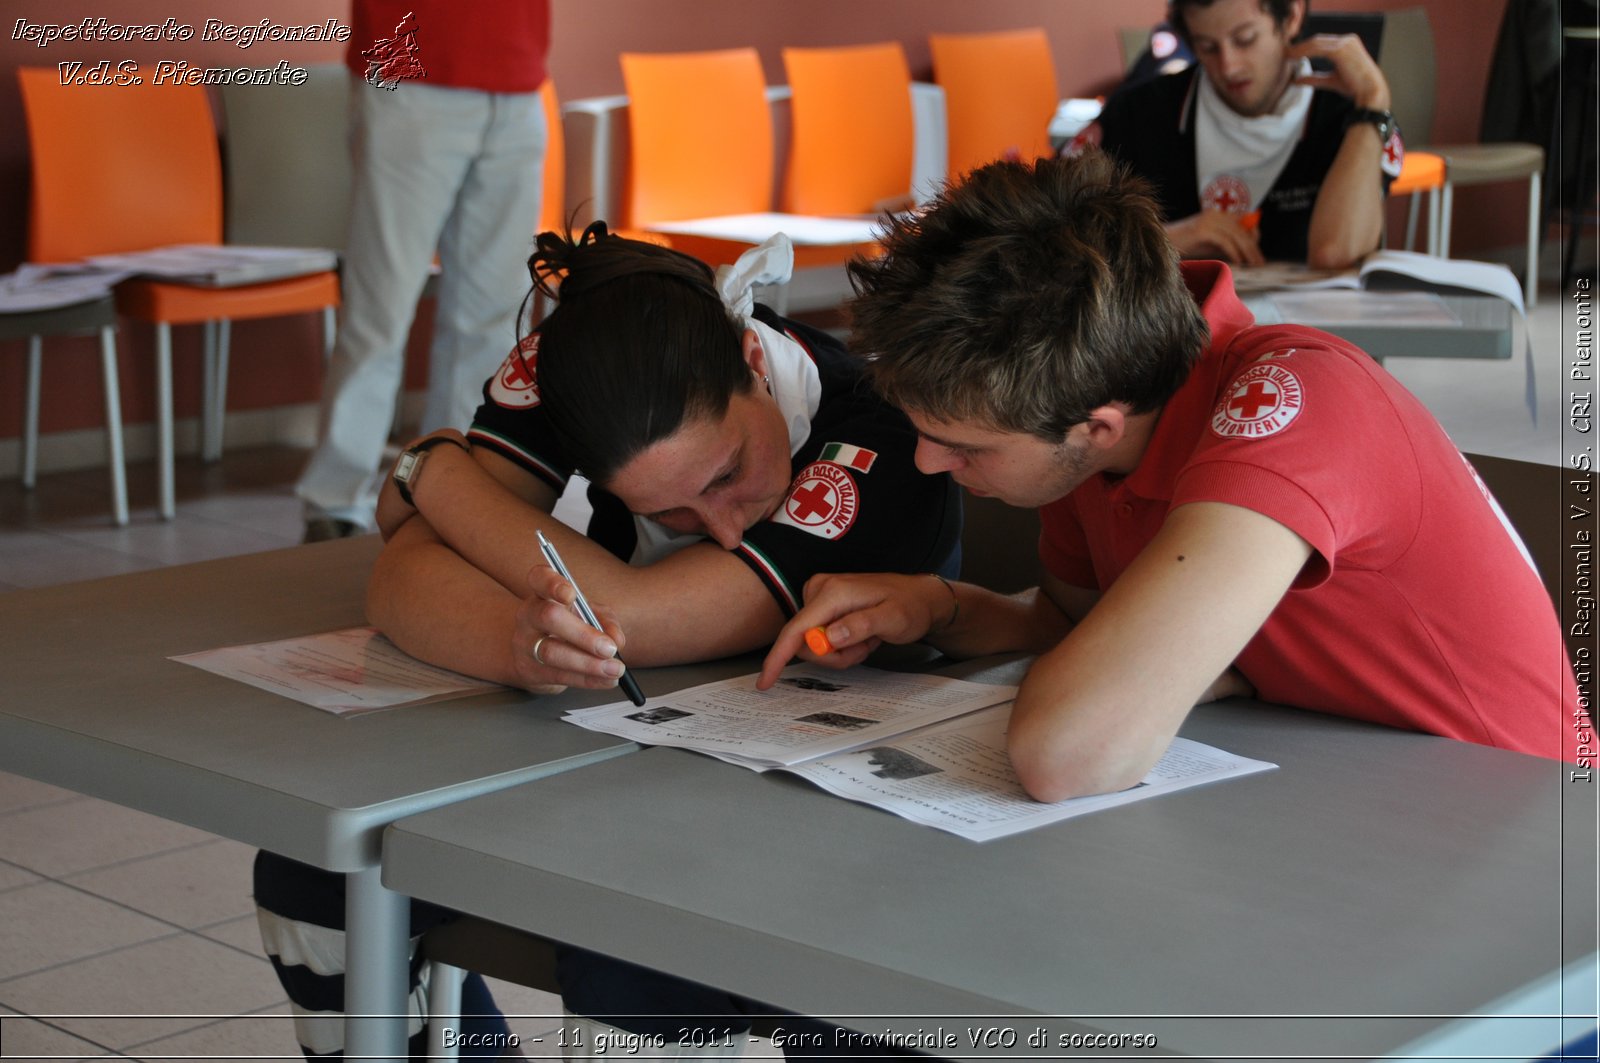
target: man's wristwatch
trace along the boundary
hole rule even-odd
[[[1393,112],[1368,108],[1356,108],[1345,118],[1344,127],[1345,131],[1358,124],[1371,123],[1376,127],[1380,144],[1386,144],[1398,127]]]
[[[416,508],[411,489],[416,485],[427,451],[441,444],[450,444],[467,449],[461,442],[449,436],[435,436],[423,440],[402,452],[396,464],[392,477],[401,498],[409,506]]]

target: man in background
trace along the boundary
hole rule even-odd
[[[1304,262],[1319,268],[1346,268],[1379,245],[1387,185],[1399,173],[1403,147],[1391,112],[1389,84],[1356,35],[1319,35],[1297,42],[1310,0],[1172,0],[1167,19],[1198,59],[1198,66],[1156,78],[1113,95],[1100,116],[1068,145],[1070,155],[1097,144],[1154,185],[1169,237],[1184,257],[1224,259],[1241,266],[1269,260]],[[1313,60],[1328,68],[1315,73]]]

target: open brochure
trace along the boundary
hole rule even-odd
[[[895,673],[862,667],[839,672],[797,664],[785,670],[772,692],[756,691],[754,674],[651,698],[643,707],[620,703],[569,712],[565,718],[580,726],[644,743],[697,750],[758,771],[778,769],[798,774],[831,793],[978,841],[1001,837],[1072,817],[1189,787],[1277,767],[1179,738],[1143,781],[1126,791],[1045,804],[1027,796],[1010,765],[1004,738],[1016,689],[929,675]]]
[[[1243,292],[1330,289],[1433,291],[1476,293],[1500,297],[1510,303],[1520,315],[1524,310],[1522,289],[1514,274],[1502,264],[1456,259],[1400,250],[1380,250],[1365,257],[1358,268],[1343,270],[1315,270],[1301,265],[1277,263],[1256,267],[1239,267],[1232,269],[1236,290]]]

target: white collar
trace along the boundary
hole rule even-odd
[[[1197,71],[1198,95],[1195,123],[1195,152],[1197,187],[1202,209],[1219,209],[1240,214],[1258,209],[1279,176],[1300,139],[1314,92],[1307,84],[1290,84],[1269,113],[1251,117],[1239,115],[1223,100],[1204,71]],[[1295,72],[1296,76],[1310,72],[1309,60],[1302,59]]]

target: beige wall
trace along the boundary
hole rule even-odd
[[[780,47],[898,39],[905,44],[915,75],[930,76],[926,33],[1041,25],[1051,34],[1063,95],[1094,95],[1114,85],[1120,72],[1116,27],[1154,23],[1164,11],[1164,0],[774,0],[554,0],[552,73],[564,99],[621,92],[617,52],[756,45],[773,81],[781,80]],[[347,0],[276,0],[222,5],[195,0],[107,3],[88,0],[10,0],[0,18],[0,271],[9,270],[26,255],[27,146],[13,68],[72,60],[188,60],[199,65],[270,65],[281,58],[296,64],[336,61],[343,54],[340,44],[257,44],[246,52],[226,42],[122,45],[57,42],[44,49],[11,38],[16,21],[71,22],[93,14],[125,22],[174,20],[199,27],[207,17],[298,23],[347,18]],[[1440,93],[1434,140],[1475,140],[1490,57],[1506,0],[1319,0],[1319,7],[1379,11],[1418,4],[1428,7],[1437,40]],[[230,409],[257,409],[315,401],[320,385],[317,327],[310,318],[242,323],[236,328]],[[98,366],[91,343],[66,340],[49,344],[42,429],[47,433],[101,425]],[[1466,189],[1457,199],[1456,253],[1520,243],[1522,191]],[[148,329],[130,325],[122,331],[124,410],[130,424],[153,419],[153,376]],[[24,367],[21,342],[0,342],[0,440],[18,436]],[[178,416],[195,416],[199,397],[198,343],[192,328],[179,330],[176,365]]]

